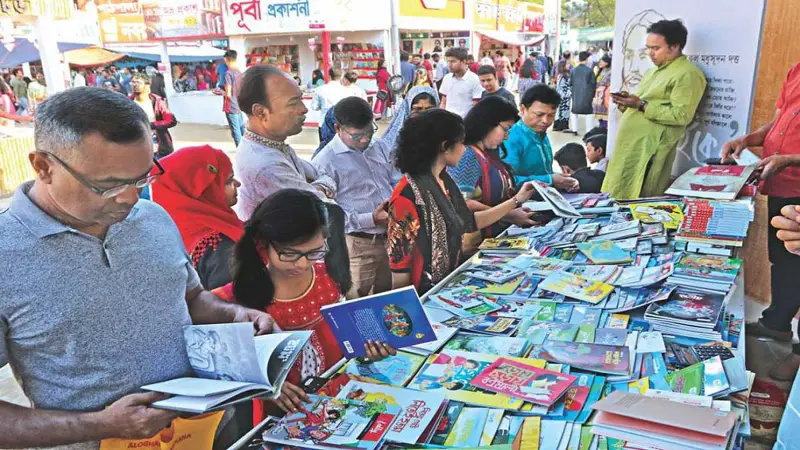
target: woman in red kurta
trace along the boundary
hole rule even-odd
[[[324,261],[328,254],[327,235],[327,208],[314,193],[292,189],[277,191],[261,203],[245,226],[244,234],[235,247],[233,282],[212,292],[223,299],[268,312],[281,330],[313,330],[310,343],[303,351],[291,370],[275,404],[284,411],[297,411],[308,398],[300,387],[307,377],[318,376],[342,359],[343,355],[333,334],[320,313],[320,308],[343,300],[343,292],[336,271],[329,272]],[[394,349],[381,343],[366,346],[368,357],[377,361],[395,353]],[[255,421],[261,421],[265,415],[262,402],[256,401]]]

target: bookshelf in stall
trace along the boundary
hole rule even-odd
[[[344,44],[341,52],[336,44],[331,44],[331,52],[335,68],[338,68],[344,71],[349,70],[357,72],[360,79],[375,79],[377,70],[378,61],[384,58],[384,49],[368,43],[354,43],[350,44]],[[317,49],[316,54],[317,61],[322,61],[322,51]]]
[[[297,45],[272,45],[268,46],[254,47],[250,48],[246,56],[246,66],[249,67],[260,64],[269,64],[295,76],[299,74],[299,50]]]

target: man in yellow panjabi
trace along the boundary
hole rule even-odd
[[[649,70],[642,79],[634,96],[625,92],[612,95],[612,99],[624,113],[621,119],[602,190],[618,200],[662,195],[669,185],[672,167],[677,153],[676,145],[693,118],[706,86],[704,73],[681,53],[687,40],[688,31],[680,20],[662,20],[652,24],[647,30],[647,48],[650,58],[656,67]]]

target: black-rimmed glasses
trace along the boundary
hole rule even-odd
[[[360,141],[365,138],[371,139],[378,130],[379,128],[377,124],[373,120],[372,125],[372,131],[370,132],[351,133],[346,130],[342,129],[349,137],[355,141]]]
[[[318,250],[314,250],[307,252],[299,252],[291,250],[283,250],[275,249],[280,261],[285,262],[296,262],[304,257],[311,262],[316,262],[324,260],[329,251],[327,241],[325,241],[323,248]]]
[[[96,186],[79,173],[73,169],[62,160],[51,152],[39,151],[39,152],[47,155],[57,162],[72,176],[82,184],[96,194],[106,199],[115,197],[121,194],[131,187],[138,189],[142,189],[153,184],[159,177],[165,173],[165,170],[155,158],[153,160],[160,173],[148,175],[132,183],[127,183],[112,187],[113,188],[103,189]]]

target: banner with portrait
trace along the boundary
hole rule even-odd
[[[612,58],[612,92],[625,91],[635,94],[642,77],[652,66],[646,45],[647,28],[653,23],[665,19],[682,19],[688,30],[688,41],[683,53],[705,73],[708,85],[693,122],[687,128],[685,135],[679,142],[673,174],[678,174],[692,167],[702,164],[705,159],[719,156],[721,146],[729,140],[747,132],[752,108],[752,98],[758,58],[765,0],[673,0],[666,2],[655,0],[617,0],[615,33]],[[613,153],[617,124],[621,117],[619,110],[613,105],[609,118],[609,153]]]

